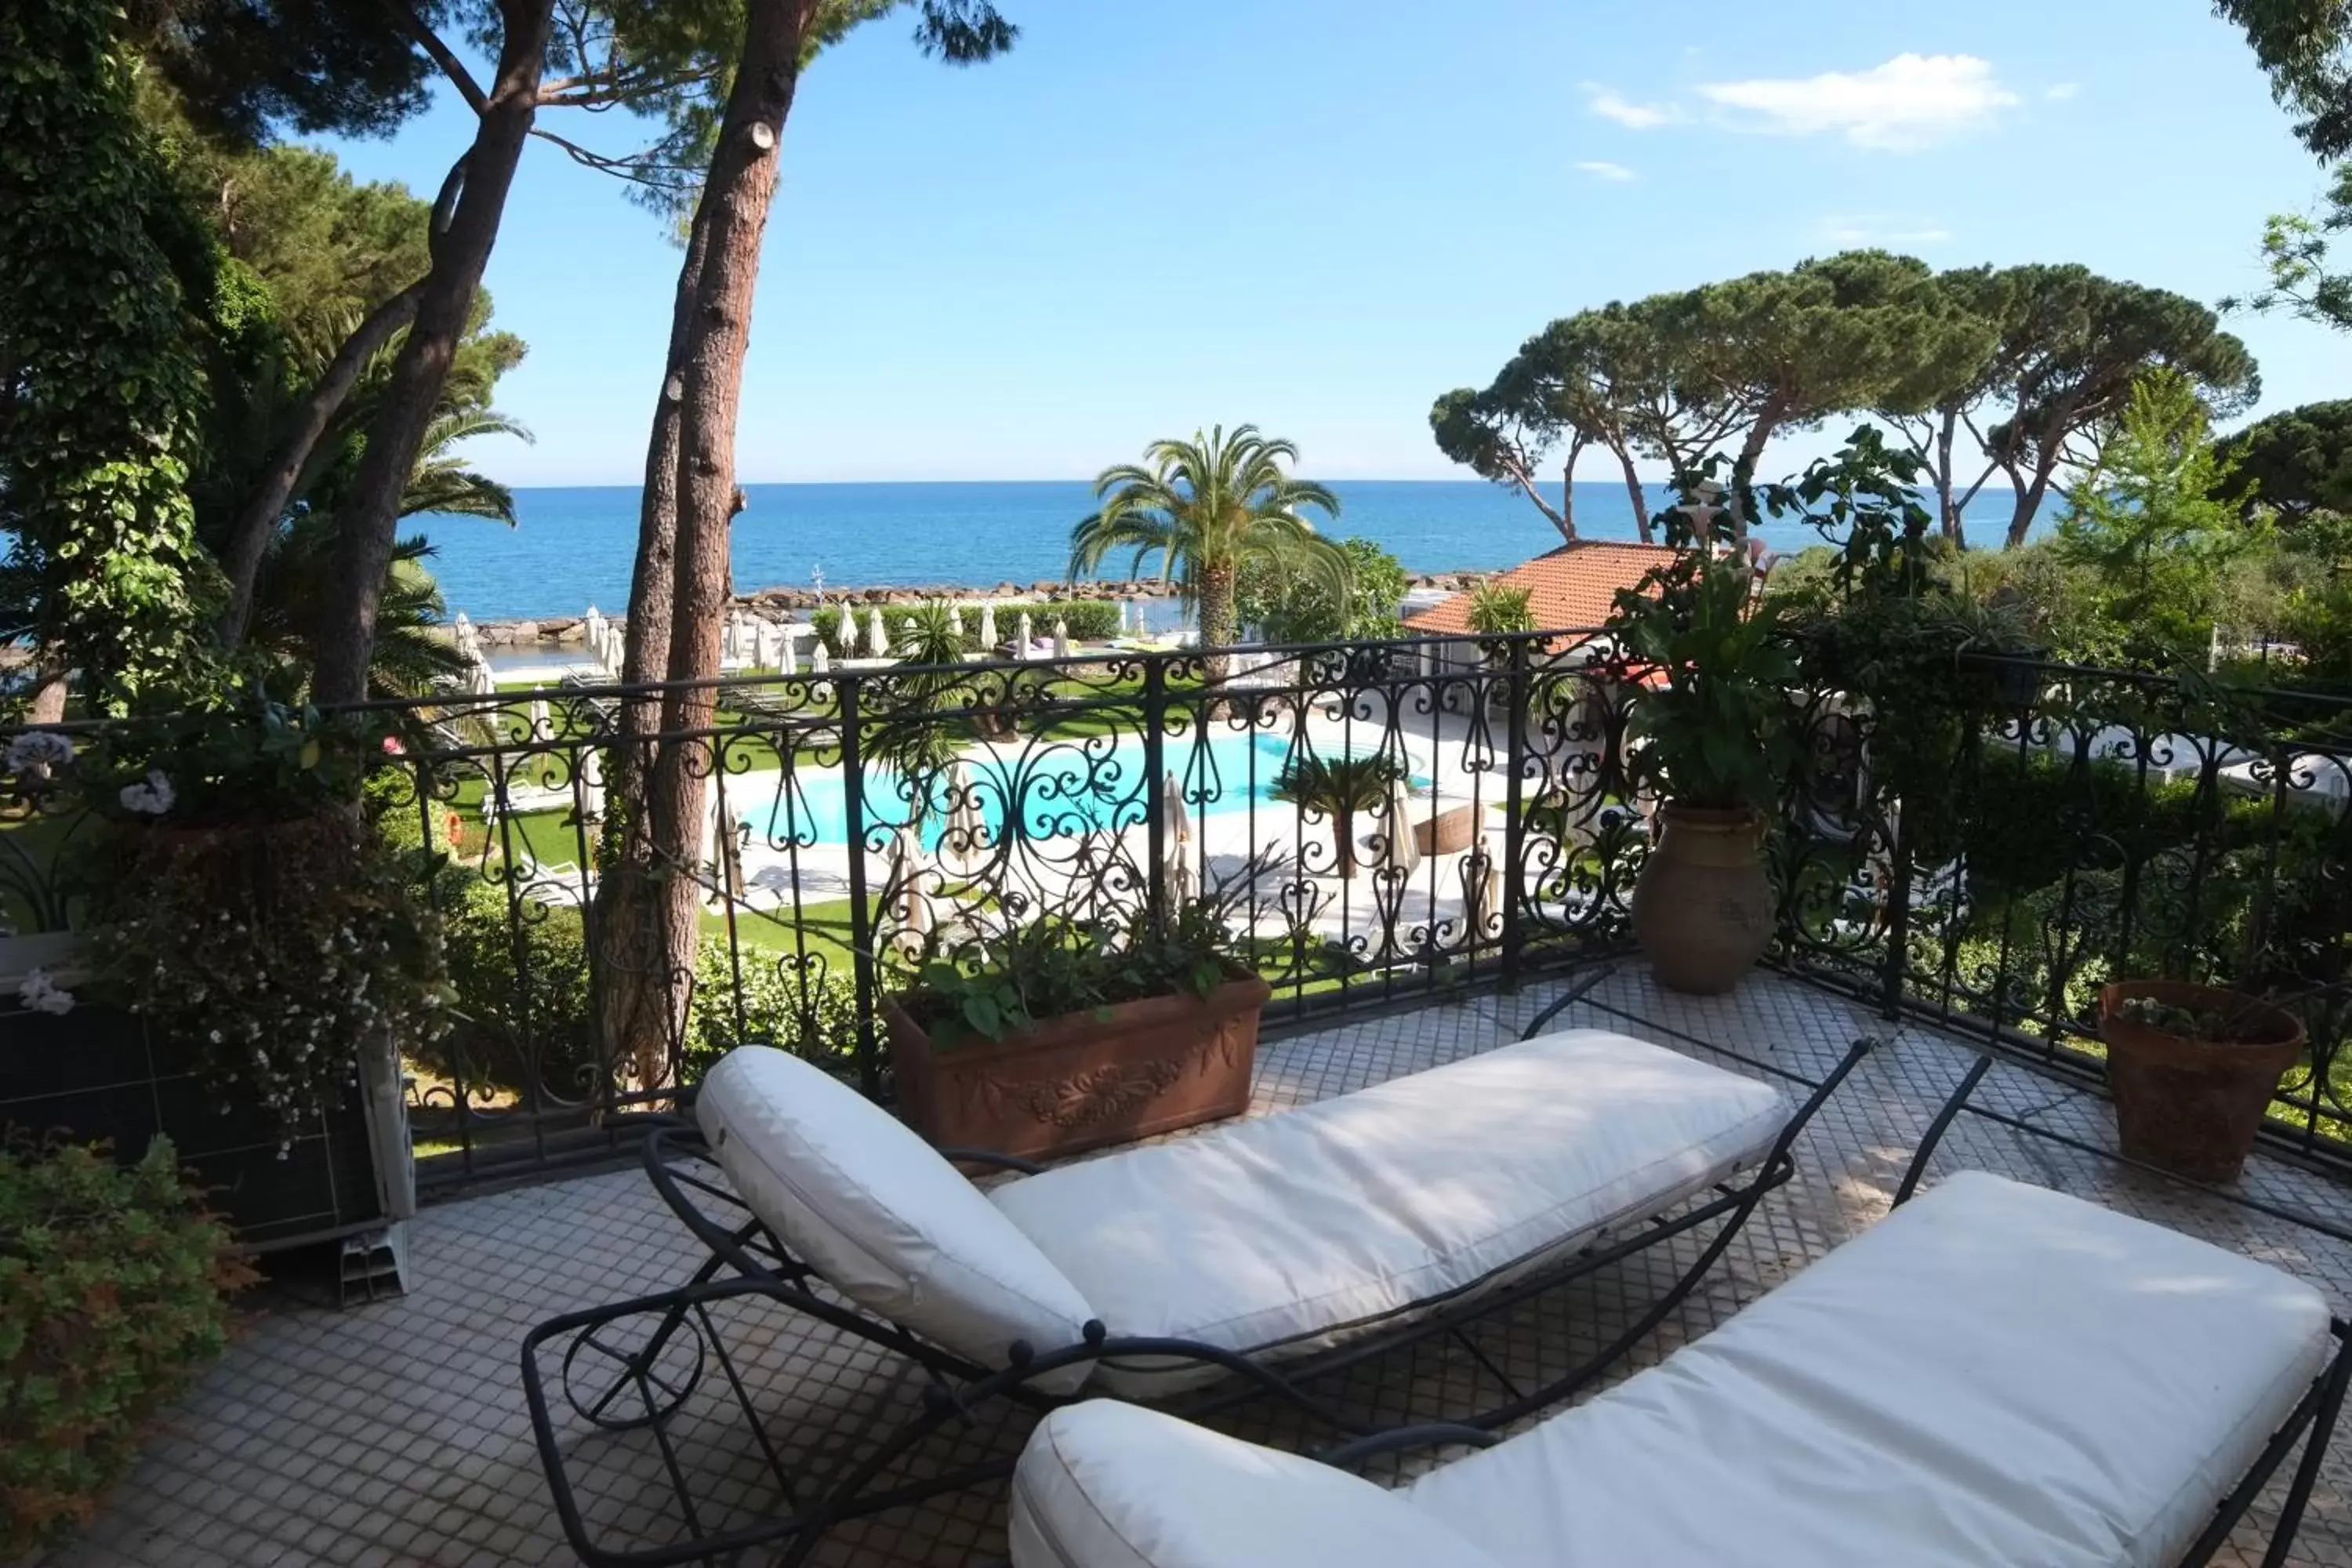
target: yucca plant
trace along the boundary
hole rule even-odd
[[[1497,582],[1487,582],[1472,590],[1466,615],[1470,631],[1482,636],[1499,636],[1534,631],[1536,627],[1530,589]]]
[[[1355,870],[1355,821],[1359,815],[1381,810],[1394,784],[1409,776],[1405,768],[1392,757],[1379,752],[1331,758],[1310,755],[1296,756],[1286,762],[1272,790],[1273,798],[1328,817],[1333,829],[1338,875],[1346,877]],[[1401,823],[1391,830],[1402,831]]]

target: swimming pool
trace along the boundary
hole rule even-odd
[[[1008,806],[1014,807],[1024,837],[1056,837],[1141,825],[1150,806],[1145,745],[1138,736],[1109,742],[1056,742],[1033,745],[1012,756],[968,758],[966,764],[992,842],[1004,836]],[[1213,816],[1244,810],[1254,802],[1268,802],[1286,759],[1309,749],[1289,735],[1251,732],[1167,737],[1163,743],[1162,767],[1175,775],[1187,796],[1187,815]],[[839,771],[811,768],[795,773],[789,794],[772,783],[765,799],[737,804],[756,845],[799,841],[839,845],[847,843],[845,785]],[[878,831],[902,826],[912,816],[907,792],[895,772],[877,766],[866,770],[862,797],[870,846]],[[936,847],[945,829],[948,784],[938,783],[923,835],[926,847]],[[1411,785],[1426,791],[1430,781],[1415,773]],[[1348,750],[1359,755],[1378,748],[1364,742]],[[1316,746],[1317,754],[1335,754],[1336,746]]]

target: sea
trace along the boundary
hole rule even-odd
[[[1082,480],[1017,482],[812,483],[747,485],[748,509],[733,521],[732,567],[735,589],[953,584],[980,589],[1062,577],[1071,526],[1094,508],[1091,486]],[[617,487],[519,488],[515,527],[472,518],[429,516],[412,521],[435,546],[432,565],[449,609],[478,621],[575,616],[593,605],[611,614],[625,608],[635,545],[639,490]],[[1525,498],[1482,480],[1332,482],[1342,506],[1329,534],[1374,539],[1415,573],[1505,569],[1559,545],[1559,534]],[[1579,482],[1574,491],[1580,538],[1638,539],[1629,497],[1622,484]],[[1982,537],[1996,539],[2011,510],[2010,492],[1987,490],[1969,510]],[[1757,531],[1775,552],[1793,552],[1822,540],[1802,523],[1766,521]],[[1114,560],[1106,574],[1125,576],[1129,563]],[[1660,486],[1652,504],[1669,500]]]

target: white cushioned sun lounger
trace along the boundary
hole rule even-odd
[[[2313,1288],[2267,1265],[2071,1197],[1974,1173],[1954,1175],[1665,1362],[1530,1429],[1389,1491],[1323,1464],[1224,1437],[1156,1411],[1099,1399],[1054,1411],[1022,1454],[1013,1490],[1012,1544],[1015,1568],[1594,1568],[1603,1564],[1853,1565],[2158,1568],[2209,1548],[2309,1419],[2323,1447],[2344,1383],[2326,1303]],[[2292,1539],[2316,1453],[2292,1494],[2273,1563]]]
[[[738,1048],[706,1075],[696,1103],[700,1130],[738,1196],[788,1250],[856,1304],[986,1369],[1084,1342],[1093,1323],[1114,1339],[1175,1339],[1265,1360],[1300,1354],[1507,1282],[1681,1205],[1768,1154],[1791,1117],[1790,1102],[1771,1086],[1619,1034],[1570,1029],[1302,1108],[980,1188],[887,1112],[814,1067],[770,1047]],[[1039,1373],[1040,1391],[1066,1395],[1088,1380],[1120,1394],[1157,1397],[1222,1375],[1218,1366],[1171,1353],[1082,1361]]]

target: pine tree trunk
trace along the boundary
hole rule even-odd
[[[1942,532],[1957,546],[1965,547],[1965,529],[1956,494],[1953,469],[1953,456],[1958,419],[1958,408],[1943,410],[1938,425],[1936,464],[1936,474]]]
[[[397,531],[399,506],[467,322],[495,241],[514,173],[532,125],[551,25],[552,0],[501,0],[502,37],[497,73],[466,159],[465,181],[446,232],[438,236],[410,330],[392,370],[383,402],[368,428],[366,448],[340,522],[336,563],[313,648],[315,697],[324,702],[357,701],[366,697],[378,609]]]
[[[1646,544],[1654,542],[1654,526],[1646,503],[1646,498],[1630,453],[1623,446],[1612,448],[1620,463],[1641,542]]]
[[[2047,491],[2051,477],[2051,468],[2038,464],[2031,482],[2018,490],[2011,520],[2006,533],[2005,547],[2014,549],[2022,545]]]
[[[1729,506],[1733,522],[1733,543],[1745,548],[1752,521],[1748,514],[1748,495],[1765,448],[1780,420],[1780,405],[1769,402],[1753,423],[1734,464]]]
[[[625,1068],[633,1081],[662,1082],[674,1035],[685,1024],[677,975],[691,973],[697,924],[668,930],[659,858],[654,853],[646,806],[655,737],[661,728],[662,694],[653,691],[622,700],[614,743],[607,762],[607,814],[594,910],[600,957],[598,979],[606,1060]],[[677,480],[688,329],[700,280],[709,227],[694,226],[677,283],[669,349],[650,432],[641,499],[640,528],[626,616],[623,681],[633,689],[659,683],[667,674],[673,616],[677,515]]]
[[[743,51],[695,221],[700,271],[676,360],[680,376],[674,589],[667,676],[672,683],[705,682],[718,675],[729,575],[730,525],[736,494],[733,466],[741,380],[763,235],[777,181],[781,132],[793,100],[802,42],[817,0],[755,0],[747,7]],[[671,963],[666,1021],[681,1031],[690,987],[692,949],[702,888],[690,872],[699,856],[711,742],[680,737],[657,743],[646,792],[646,851],[661,865],[660,925]],[[709,728],[714,703],[710,688],[673,685],[663,696],[661,730],[674,738]],[[638,1057],[640,1084],[662,1081],[669,1064]]]

